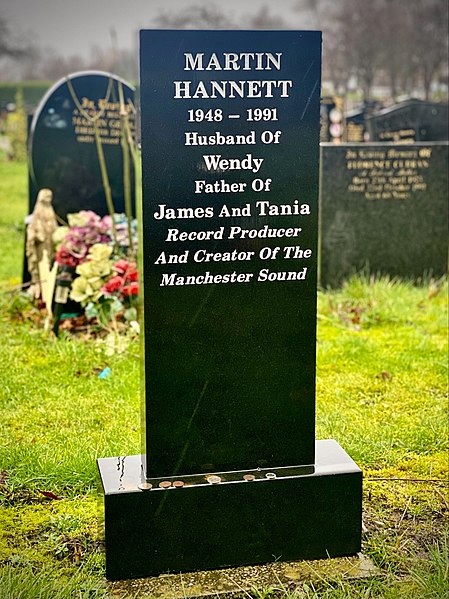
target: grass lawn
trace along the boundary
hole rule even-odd
[[[439,599],[446,595],[448,580],[447,510],[447,282],[432,280],[418,286],[403,282],[353,278],[340,290],[319,293],[317,400],[317,438],[335,438],[364,470],[364,527],[363,550],[380,568],[380,575],[365,581],[322,580],[319,585],[309,584],[298,589],[254,592],[252,598],[328,598]],[[94,599],[107,597],[95,458],[140,453],[140,403],[138,342],[119,354],[109,356],[104,343],[90,339],[85,341],[63,334],[57,342],[29,317],[19,318],[16,301],[9,291],[20,283],[23,257],[23,218],[26,212],[26,165],[0,161],[0,376],[0,599]],[[97,374],[107,365],[112,375],[102,381]]]

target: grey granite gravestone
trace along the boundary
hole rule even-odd
[[[324,287],[337,285],[350,275],[361,271],[410,278],[418,278],[426,275],[441,276],[447,272],[447,251],[448,143],[417,143],[413,145],[372,143],[340,145],[322,144],[322,173],[320,201],[320,282]]]
[[[321,33],[289,31],[141,31],[141,100],[143,193],[142,256],[144,327],[145,454],[99,459],[105,505],[106,570],[108,578],[125,578],[282,560],[355,554],[360,549],[362,472],[334,440],[315,441],[315,357]]]

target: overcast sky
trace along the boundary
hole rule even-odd
[[[136,33],[140,28],[151,27],[154,19],[162,10],[176,12],[183,8],[194,5],[215,4],[226,14],[233,17],[256,13],[263,6],[269,6],[271,15],[280,16],[289,20],[298,20],[298,15],[292,10],[297,0],[276,0],[274,3],[268,0],[118,0],[0,0],[0,15],[6,19],[13,33],[31,35],[40,46],[51,46],[61,55],[66,56],[77,54],[88,57],[92,46],[96,44],[104,48],[111,46],[111,28],[116,30],[119,48],[129,48],[136,45]]]

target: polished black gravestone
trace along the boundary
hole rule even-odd
[[[366,118],[366,124],[369,135],[371,141],[408,143],[422,141],[448,141],[448,104],[410,99],[380,110]]]
[[[443,276],[447,271],[447,251],[448,143],[383,144],[379,143],[335,145],[322,144],[322,166],[320,202],[320,283],[324,286],[337,286],[356,271],[415,279],[425,276]]]
[[[143,192],[143,287],[144,295],[145,453],[141,456],[106,458],[99,461],[105,499],[106,570],[111,579],[293,559],[348,555],[360,550],[361,504],[361,472],[335,441],[314,443],[320,69],[321,39],[320,32],[196,31],[143,31],[141,35],[141,101]]]
[[[29,214],[33,210],[40,188],[50,188],[53,192],[53,206],[58,216],[65,220],[67,214],[85,210],[92,210],[100,215],[108,213],[92,123],[79,108],[86,112],[90,117],[98,117],[98,123],[115,212],[124,213],[123,161],[119,107],[119,81],[123,88],[125,105],[129,109],[131,129],[135,127],[134,89],[129,83],[109,73],[93,71],[86,71],[72,74],[60,80],[48,91],[39,104],[32,119],[28,139],[29,185]],[[131,172],[132,189],[134,185],[134,178]]]

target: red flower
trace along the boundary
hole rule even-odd
[[[132,282],[136,282],[138,279],[138,272],[135,263],[131,263],[125,275],[126,280]]]
[[[123,277],[125,282],[136,282],[138,279],[138,274],[135,261],[128,263],[125,259],[121,259],[114,264],[114,270]]]
[[[109,279],[109,281],[102,287],[102,291],[106,293],[110,293],[111,294],[121,288],[124,282],[124,278],[120,276],[116,276]]]
[[[125,296],[133,296],[138,294],[139,286],[137,282],[131,282],[130,284],[123,287],[122,291]]]

